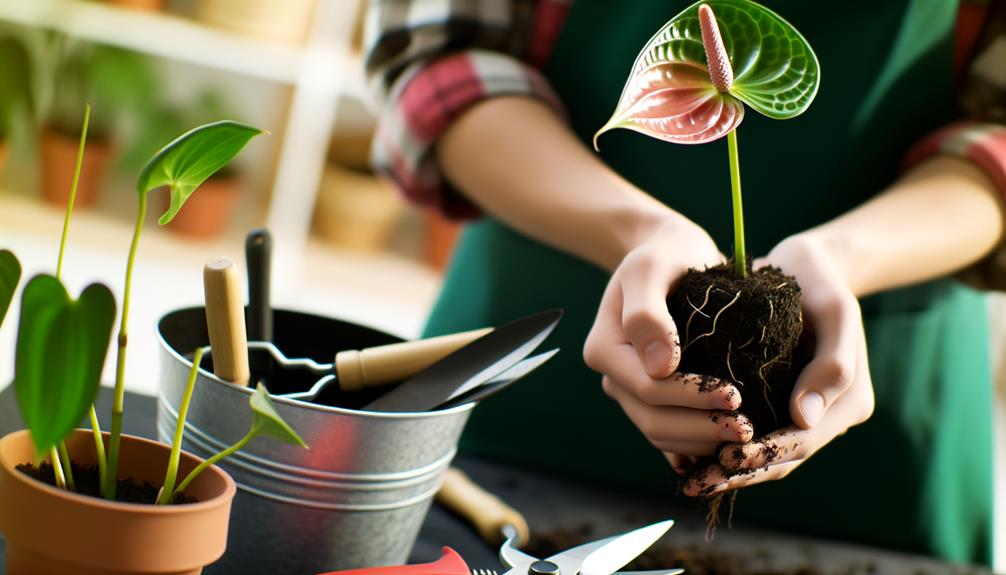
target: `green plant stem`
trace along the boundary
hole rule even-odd
[[[75,168],[68,202],[66,210],[58,258],[56,277],[60,278],[71,217],[72,211],[74,206],[77,189],[84,156],[85,146],[91,111],[91,106],[89,102],[85,107],[84,117],[77,154]]]
[[[190,403],[198,373],[199,366],[203,356],[203,348],[198,348],[195,353],[192,367],[179,410],[168,467],[164,483],[157,501],[159,505],[168,504],[172,501],[176,482],[185,422],[188,408]]]
[[[254,425],[248,433],[243,438],[233,445],[218,453],[210,458],[205,460],[201,463],[188,474],[172,495],[172,500],[176,494],[182,494],[188,486],[200,473],[214,464],[222,460],[240,450],[258,434],[259,429],[259,425]]]
[[[736,132],[736,128],[728,133],[728,145],[732,194],[735,245],[734,256],[735,269],[737,274],[742,277],[747,277],[746,257],[742,199],[738,149]]]
[[[139,206],[131,245],[127,263],[122,309],[121,322],[117,342],[116,377],[115,381],[111,428],[110,432],[108,465],[104,495],[106,499],[114,500],[116,495],[116,482],[119,451],[121,437],[124,402],[125,382],[126,350],[128,338],[127,334],[128,316],[130,303],[131,281],[138,245],[147,210],[147,193],[139,193]]]
[[[50,456],[55,478],[56,486],[62,489],[66,489],[67,487],[66,480],[63,472],[62,465],[57,449],[54,445],[50,450]]]
[[[85,110],[70,193],[65,213],[57,264],[56,278],[61,280],[61,274],[68,237],[69,228],[83,161],[91,111],[91,104],[85,104]],[[66,487],[73,489],[75,484],[73,476],[70,457],[64,441],[59,441],[58,446],[58,452],[61,457],[53,459],[54,468],[59,464],[65,477],[64,482]],[[54,448],[53,455],[57,453]]]
[[[72,465],[71,460],[65,441],[60,441],[58,444],[58,449],[60,457],[60,461],[63,471],[67,488],[71,490],[75,489],[75,483],[72,471]]]
[[[99,489],[102,495],[105,489],[106,484],[107,464],[104,443],[102,437],[100,423],[93,403],[90,408],[89,414],[95,445],[96,456],[99,473]]]

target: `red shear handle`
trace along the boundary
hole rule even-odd
[[[333,572],[322,575],[472,575],[469,567],[456,551],[448,547],[443,547],[441,559],[431,563],[410,565],[366,568]]]

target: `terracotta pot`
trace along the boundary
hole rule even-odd
[[[0,174],[2,174],[5,166],[9,150],[6,140],[0,140]]]
[[[15,465],[33,461],[33,445],[28,431],[19,431],[0,438],[0,529],[6,536],[7,575],[135,575],[156,573],[162,575],[199,575],[203,567],[219,559],[225,550],[231,502],[236,492],[234,480],[216,466],[204,471],[186,492],[200,501],[192,504],[164,506],[118,503],[68,492],[34,480],[16,470]],[[136,437],[122,436],[119,476],[161,485],[170,452],[169,446]],[[89,430],[77,430],[66,441],[74,462],[87,464],[95,461],[93,437]],[[180,468],[180,478],[198,464],[199,458],[183,453]]]
[[[183,208],[166,227],[176,233],[194,238],[207,239],[217,237],[226,229],[237,202],[240,185],[237,178],[228,176],[211,178],[203,184],[198,189],[186,202]],[[171,197],[166,193],[162,193],[162,212],[167,209]]]
[[[433,210],[428,210],[423,214],[426,226],[426,240],[424,254],[425,261],[435,269],[442,270],[446,268],[452,254],[462,226],[457,222],[451,221]]]
[[[127,8],[148,11],[159,11],[163,9],[166,0],[106,0],[110,4]]]
[[[45,202],[61,209],[65,209],[71,189],[79,141],[77,137],[72,138],[52,130],[44,130],[40,136],[41,156],[41,179],[42,197]],[[75,208],[85,208],[95,204],[111,153],[110,145],[95,138],[88,138],[76,196]]]

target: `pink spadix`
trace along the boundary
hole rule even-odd
[[[713,10],[708,5],[704,4],[699,7],[698,12],[702,39],[707,59],[710,76],[713,84],[719,92],[728,92],[734,80],[733,72],[720,32]]]

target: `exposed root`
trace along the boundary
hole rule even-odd
[[[752,336],[749,340],[740,346],[737,347],[738,352],[739,351],[747,347],[752,343],[754,342],[754,338]]]
[[[709,504],[709,508],[706,519],[707,523],[705,534],[705,542],[710,543],[714,540],[717,527],[720,521],[720,516],[719,512],[723,501],[724,495],[722,492],[708,499]]]
[[[763,392],[765,403],[768,407],[774,421],[778,424],[779,419],[776,411],[770,399],[771,388],[766,384],[763,388]]]
[[[710,544],[715,538],[716,530],[720,522],[720,512],[725,499],[728,508],[727,513],[727,525],[730,530],[733,526],[732,523],[737,495],[739,491],[737,488],[727,493],[720,493],[708,499],[709,506],[706,519],[707,524],[705,535],[705,541]]]
[[[735,305],[743,292],[738,291],[733,299],[726,305],[717,312],[713,319],[713,323],[711,331],[700,335],[693,340],[687,342],[682,352],[699,340],[712,335],[716,332],[716,327],[719,319],[726,310]]]
[[[707,498],[705,500],[708,506],[706,517],[705,541],[710,543],[714,540],[717,528],[721,523],[721,512],[725,502],[727,506],[727,525],[728,529],[733,529],[733,519],[738,493],[746,485],[742,485],[715,494],[711,493],[716,487],[710,485],[699,494]],[[722,471],[727,479],[750,476],[758,471],[757,469],[739,469],[731,470],[727,469]],[[771,462],[779,458],[779,447],[772,443]],[[735,459],[740,460],[745,458],[740,447],[736,447]]]
[[[726,358],[726,366],[729,373],[732,381],[742,386],[744,385],[743,382],[739,381],[734,374],[730,361],[731,357],[732,349],[732,342],[728,342],[728,348]]]
[[[702,315],[707,318],[710,317],[701,310],[708,304],[711,292],[714,286],[711,283],[706,290],[703,303],[697,309],[694,305],[686,296],[687,303],[692,307],[694,311],[689,317],[686,323],[685,338],[686,348],[690,343],[690,328],[692,321],[697,313]]]
[[[763,384],[763,394],[766,406],[768,407],[774,421],[778,424],[779,418],[770,398],[770,396],[772,389],[764,375],[764,370],[781,359],[781,355],[774,358],[767,363],[762,365],[758,370],[759,376]]]
[[[765,376],[765,371],[774,364],[784,360],[784,356],[780,354],[760,366],[758,370],[759,379],[767,386],[769,385]]]
[[[729,503],[728,512],[728,522],[727,520],[728,529],[733,529],[732,521],[734,513],[735,505],[739,489],[736,489],[731,492]]]

